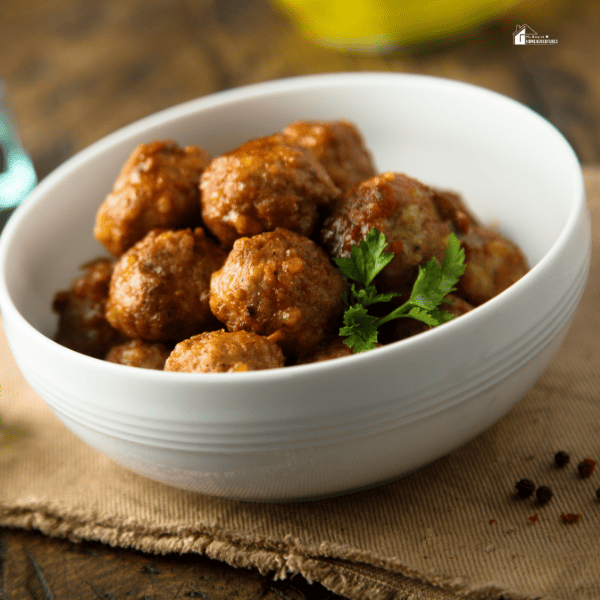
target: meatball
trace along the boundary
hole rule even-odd
[[[349,356],[353,354],[353,350],[347,345],[345,343],[343,338],[339,336],[327,336],[317,347],[313,354],[302,357],[296,364],[305,364],[324,361]],[[380,347],[383,345],[378,343],[376,347]]]
[[[200,178],[202,216],[205,224],[224,247],[230,248],[236,239],[273,230],[278,227],[286,228],[307,236],[311,234],[319,218],[319,206],[326,205],[340,196],[340,191],[334,184],[322,165],[311,152],[289,142],[281,134],[249,141],[233,151],[214,159]]]
[[[527,260],[517,245],[494,230],[481,226],[473,226],[466,235],[458,236],[465,251],[466,269],[457,286],[458,293],[476,307],[497,295],[521,278],[528,270],[528,264]]]
[[[227,332],[223,330],[200,333],[177,344],[167,360],[165,366],[164,371],[172,371],[204,373],[211,372],[239,372],[284,367],[284,356],[279,346],[265,337],[246,331]]]
[[[346,288],[345,278],[331,263],[326,253],[309,238],[285,229],[279,228],[274,231],[236,241],[223,267],[212,276],[210,290],[210,307],[215,316],[231,331],[245,330],[270,337],[282,347],[284,354],[300,356],[312,352],[344,310],[342,295]]]
[[[118,345],[113,346],[105,356],[105,361],[129,366],[149,369],[162,370],[166,360],[170,353],[170,349],[165,345],[159,342],[153,343],[138,339],[133,339]]]
[[[59,323],[55,341],[64,346],[81,353],[97,358],[103,357],[110,347],[122,340],[121,334],[113,328],[105,318],[105,306],[107,301],[109,285],[114,266],[114,260],[101,258],[82,266],[86,273],[74,279],[70,290],[58,292],[55,296],[52,309],[59,314]]]
[[[530,269],[527,260],[517,245],[504,237],[498,232],[484,226],[479,221],[468,209],[459,195],[452,192],[434,190],[433,201],[441,217],[448,220],[452,228],[456,233],[465,251],[466,270],[458,284],[458,290],[473,306],[477,306],[495,296],[514,283]]]
[[[392,322],[393,324],[393,340],[399,340],[408,338],[431,328],[426,324],[411,318],[401,318]],[[455,318],[467,313],[474,308],[473,306],[462,298],[454,294],[449,294],[444,298],[450,302],[444,302],[439,306],[440,310],[446,311],[453,315]]]
[[[460,195],[453,192],[432,189],[432,200],[440,217],[449,222],[454,232],[458,234],[466,235],[470,230],[471,226],[478,226],[479,223],[477,219],[465,204]]]
[[[385,235],[388,246],[387,250],[394,253],[394,258],[378,277],[377,282],[383,289],[399,291],[412,287],[418,271],[418,265],[426,262],[433,256],[442,262],[451,231],[449,223],[440,217],[432,200],[433,192],[424,184],[403,174],[387,172],[361,183],[346,193],[323,223],[321,237],[324,248],[334,257],[347,257],[351,255],[351,246],[359,244],[373,227]]]
[[[155,229],[121,256],[115,267],[110,283],[106,314],[108,321],[127,337],[156,341],[178,341],[218,325],[211,314],[209,306],[210,275],[224,263],[226,253],[207,238],[202,228],[175,231]]]
[[[202,148],[191,146],[181,148],[172,141],[157,141],[150,144],[141,144],[134,151],[123,167],[110,193],[100,207],[96,217],[94,232],[96,239],[106,247],[111,254],[119,256],[154,228],[176,229],[201,225],[198,184],[201,174],[210,162],[210,157]]]
[[[335,184],[343,191],[362,181],[377,175],[371,156],[364,143],[362,136],[354,125],[346,121],[323,122],[319,121],[313,122],[299,121],[289,125],[281,132],[289,139],[295,143],[312,151],[324,167]]]

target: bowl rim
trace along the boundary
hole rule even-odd
[[[16,210],[8,221],[0,237],[0,309],[15,327],[25,328],[31,338],[70,361],[81,362],[82,367],[94,364],[106,373],[127,372],[134,378],[162,381],[168,376],[182,382],[182,377],[190,381],[209,381],[212,385],[280,380],[284,381],[301,373],[306,375],[350,369],[359,361],[368,367],[384,353],[396,352],[401,348],[409,349],[430,343],[438,337],[452,335],[456,326],[455,320],[445,324],[443,328],[434,328],[412,337],[394,342],[372,351],[349,356],[342,361],[333,360],[274,369],[235,373],[187,373],[132,369],[126,366],[107,362],[81,354],[60,345],[39,331],[27,321],[14,304],[6,282],[6,274],[14,236],[30,211],[34,211],[39,200],[65,176],[124,139],[135,136],[152,127],[221,105],[264,96],[345,85],[359,81],[363,84],[369,82],[404,82],[438,90],[442,88],[464,93],[473,94],[518,111],[527,113],[555,136],[557,143],[562,144],[571,161],[570,170],[573,174],[573,205],[559,235],[545,254],[522,278],[502,293],[461,317],[459,328],[468,322],[475,325],[485,322],[504,300],[517,295],[533,280],[549,269],[567,242],[586,208],[585,185],[581,166],[569,142],[549,121],[527,106],[503,94],[466,82],[423,74],[368,71],[364,72],[342,72],[290,77],[256,83],[220,91],[171,106],[136,120],[110,133],[73,155],[46,176]]]

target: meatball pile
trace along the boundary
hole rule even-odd
[[[378,173],[360,132],[348,121],[300,121],[268,136],[250,141],[214,159],[200,146],[181,147],[169,139],[139,145],[130,156],[98,211],[93,233],[110,255],[85,264],[69,290],[57,292],[52,308],[60,315],[55,341],[73,350],[106,361],[140,368],[200,373],[260,370],[334,359],[352,354],[338,334],[350,285],[331,259],[348,256],[373,227],[384,234],[394,258],[374,281],[381,290],[409,295],[420,266],[433,258],[442,261],[451,233],[456,234],[465,250],[467,269],[445,308],[458,317],[508,288],[528,270],[526,259],[515,244],[480,223],[457,194],[433,188],[401,172]],[[390,343],[422,332],[426,325],[404,319],[390,323],[381,334],[380,343]]]

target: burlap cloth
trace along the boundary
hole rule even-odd
[[[594,251],[590,282],[567,340],[538,384],[504,419],[465,446],[411,476],[377,488],[332,499],[292,504],[257,504],[229,501],[172,489],[137,476],[96,453],[69,433],[21,378],[3,338],[0,345],[2,441],[0,445],[0,524],[39,530],[49,535],[90,540],[157,553],[201,553],[238,567],[254,567],[281,579],[297,572],[349,598],[375,600],[408,599],[499,598],[521,599],[546,598],[570,600],[600,598],[600,504],[594,494],[600,483],[600,464],[590,479],[579,478],[576,465],[584,458],[600,459],[600,169],[587,168],[586,178],[594,220]],[[555,496],[546,506],[514,498],[514,483],[524,476],[551,487]],[[562,470],[552,467],[554,453],[562,448],[571,454],[571,463]],[[581,514],[579,522],[568,524],[561,520],[561,513]]]

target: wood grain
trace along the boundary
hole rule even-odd
[[[0,600],[163,600],[197,598],[204,600],[222,600],[234,598],[240,600],[333,600],[340,598],[317,584],[311,585],[300,578],[289,581],[274,581],[253,571],[235,568],[197,555],[156,556],[119,548],[112,548],[96,543],[74,543],[64,540],[48,538],[38,533],[0,528]]]
[[[374,70],[423,73],[461,80],[493,89],[526,103],[554,123],[572,143],[583,162],[597,162],[600,155],[600,53],[597,40],[600,6],[591,0],[554,3],[563,7],[549,19],[529,13],[531,26],[559,40],[556,45],[545,47],[513,47],[512,34],[516,24],[527,16],[516,13],[453,40],[401,49],[383,56],[345,54],[323,48],[302,37],[295,27],[265,0],[103,0],[62,0],[32,1],[4,0],[0,47],[2,74],[9,84],[24,142],[31,152],[41,178],[75,152],[125,124],[173,104],[227,88],[270,79],[320,72]]]

